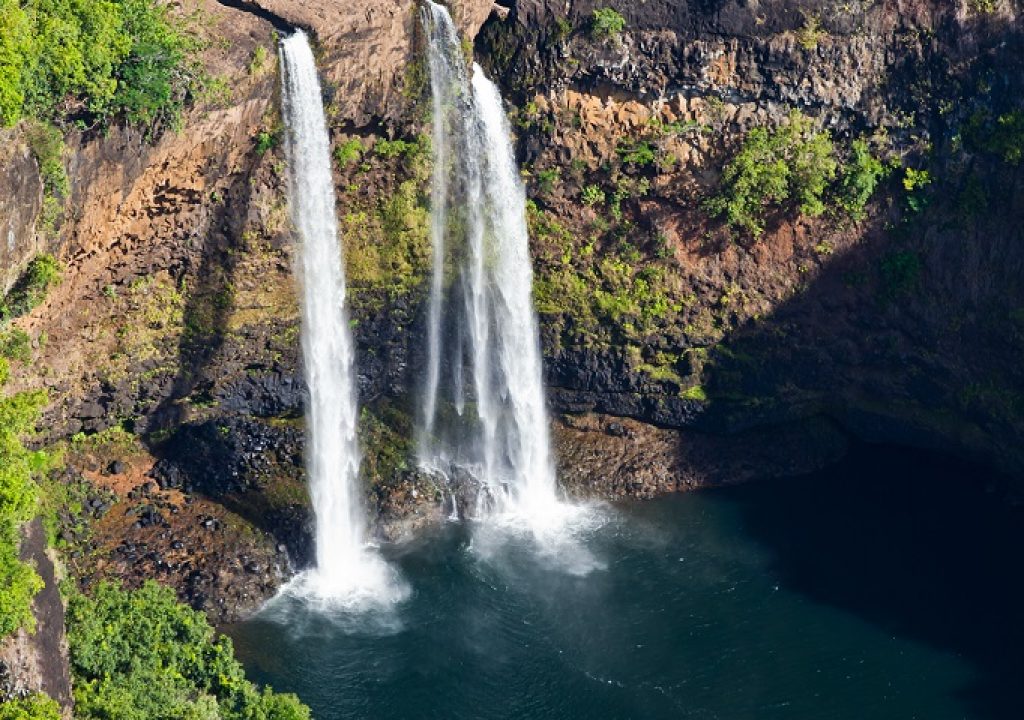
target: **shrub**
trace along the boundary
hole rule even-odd
[[[589,185],[583,188],[581,195],[581,199],[585,206],[590,206],[600,205],[605,202],[606,196],[603,190],[598,185]]]
[[[591,35],[596,39],[615,37],[621,33],[625,28],[626,23],[625,19],[622,15],[612,8],[600,8],[593,11],[591,23]]]
[[[1017,110],[998,117],[995,130],[990,141],[990,149],[1001,157],[1007,164],[1018,165],[1024,157],[1024,110]]]
[[[0,399],[0,639],[23,627],[31,629],[34,624],[31,608],[32,597],[42,588],[42,581],[30,566],[19,560],[19,526],[33,515],[36,509],[38,491],[35,479],[49,468],[50,457],[42,451],[30,451],[22,445],[21,437],[31,432],[41,409],[48,401],[44,392],[23,392]]]
[[[82,3],[63,0],[0,0],[0,123],[10,125],[25,115],[51,119],[74,118],[91,122],[104,122],[115,115],[148,127],[150,133],[175,124],[186,99],[202,85],[202,74],[193,56],[199,44],[187,30],[179,30],[180,20],[172,19],[168,6],[155,0],[90,0]]]
[[[257,75],[261,73],[266,66],[267,56],[266,48],[262,45],[258,45],[254,50],[249,64],[248,71],[250,75]]]
[[[258,156],[262,156],[279,145],[280,141],[280,132],[261,131],[256,135],[255,142],[255,150]]]
[[[908,250],[892,250],[882,258],[880,265],[880,272],[885,296],[891,298],[909,291],[917,284],[921,271],[921,262],[919,257],[915,252]]]
[[[656,159],[656,153],[654,148],[646,141],[641,141],[631,144],[620,144],[616,150],[622,160],[623,163],[643,167],[654,163]]]
[[[59,264],[53,256],[48,254],[44,254],[35,257],[0,305],[0,321],[26,314],[40,304],[50,289],[61,282],[61,269]]]
[[[245,678],[241,664],[235,659],[229,638],[217,637],[203,614],[177,602],[174,592],[149,580],[139,590],[127,591],[111,583],[100,583],[91,596],[73,594],[68,603],[67,622],[75,694],[76,716],[84,720],[149,720],[153,718],[222,718],[226,720],[265,718],[269,720],[309,720],[310,712],[295,696],[275,694],[268,689],[261,692]]]
[[[858,221],[863,218],[866,205],[881,180],[885,177],[887,170],[885,165],[873,155],[866,140],[858,139],[852,143],[849,161],[844,166],[837,196],[837,205]]]
[[[6,330],[0,331],[0,356],[7,360],[17,360],[23,362],[31,362],[31,342],[27,333],[19,328],[12,328]]]
[[[344,167],[348,167],[358,163],[362,159],[363,151],[362,142],[357,138],[352,138],[335,148],[334,153],[334,157],[339,166]]]
[[[0,720],[61,720],[61,713],[59,705],[52,699],[45,695],[37,693],[26,697],[7,700],[0,703]]]
[[[927,199],[925,195],[925,189],[931,184],[932,180],[930,173],[927,169],[919,170],[907,166],[904,170],[903,186],[907,194],[907,203],[911,210],[916,212],[922,210],[927,203]]]
[[[796,202],[801,213],[812,216],[821,215],[825,209],[823,195],[839,169],[829,132],[815,130],[809,118],[794,110],[790,114],[786,123],[773,131],[763,127],[750,130],[736,155],[724,168],[721,192],[706,203],[706,207],[714,216],[724,216],[728,224],[745,229],[756,237],[764,231],[764,215],[767,208],[791,200]]]
[[[827,33],[822,29],[819,18],[816,16],[807,17],[802,27],[796,31],[796,39],[798,44],[805,50],[810,51],[817,48],[821,40]]]
[[[53,197],[64,198],[69,192],[69,181],[63,162],[65,148],[62,134],[58,128],[45,123],[32,123],[27,127],[26,136],[29,146],[39,165],[40,175],[45,195]]]
[[[551,192],[561,177],[561,172],[559,168],[555,167],[539,171],[536,175],[538,187],[541,192],[546,194]]]

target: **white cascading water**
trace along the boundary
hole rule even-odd
[[[434,123],[433,135],[434,161],[432,222],[434,262],[428,323],[428,367],[419,455],[423,466],[444,472],[456,464],[472,473],[484,487],[476,512],[482,515],[515,515],[537,530],[563,514],[566,507],[559,502],[544,397],[538,327],[532,303],[532,273],[525,207],[525,192],[513,154],[510,130],[498,88],[474,65],[470,80],[458,35],[445,7],[427,0],[423,21],[428,35]],[[437,415],[446,403],[460,416],[467,412],[470,422],[460,421],[446,434]],[[445,265],[454,269],[450,284],[461,291],[461,304],[456,289],[445,296]]]
[[[288,163],[291,219],[299,234],[302,319],[301,339],[308,398],[306,410],[308,482],[316,521],[315,543],[316,567],[299,576],[286,590],[290,593],[354,608],[394,602],[405,591],[390,568],[366,544],[366,521],[358,488],[360,453],[356,432],[358,415],[354,362],[354,346],[345,311],[345,279],[337,225],[329,140],[315,60],[305,33],[298,31],[280,41],[283,105]]]

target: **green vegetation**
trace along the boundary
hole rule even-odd
[[[337,146],[334,151],[333,156],[339,167],[344,168],[349,167],[358,163],[362,160],[364,150],[360,138],[352,138],[347,141]]]
[[[277,147],[280,143],[281,135],[280,131],[264,131],[259,132],[255,138],[255,150],[258,156],[262,156]]]
[[[612,8],[594,9],[591,21],[590,30],[592,37],[596,39],[608,38],[617,36],[625,29],[626,23],[625,19],[622,15]]]
[[[407,179],[389,196],[370,204],[351,206],[341,221],[349,283],[355,288],[386,287],[394,294],[403,294],[417,287],[425,276],[430,257],[429,218],[427,199],[419,182]]]
[[[827,34],[822,28],[818,16],[811,16],[806,18],[802,27],[795,32],[797,42],[804,50],[811,51],[817,48],[820,42]]]
[[[826,212],[825,196],[836,177],[841,166],[829,133],[815,128],[809,118],[794,110],[790,114],[786,123],[775,130],[756,128],[749,132],[740,149],[723,171],[721,192],[706,203],[707,208],[714,216],[723,216],[729,225],[744,229],[756,237],[764,231],[765,215],[771,207],[779,208],[794,202],[801,213],[813,217]],[[840,206],[852,208],[853,213],[861,213],[881,175],[864,142],[854,148],[850,167],[844,173],[838,190]]]
[[[892,250],[882,258],[879,269],[882,282],[884,295],[890,299],[910,291],[917,284],[922,270],[920,257],[914,252],[910,250]]]
[[[18,328],[8,328],[10,329],[0,330],[0,356],[7,360],[15,360],[26,363],[31,361],[31,340],[26,332]]]
[[[557,167],[547,168],[536,173],[537,186],[541,193],[545,194],[550,193],[561,179],[561,170]]]
[[[866,205],[880,182],[887,173],[887,169],[880,159],[874,156],[867,141],[859,138],[852,143],[850,156],[842,171],[836,198],[837,204],[855,220],[863,219]]]
[[[49,290],[61,282],[61,267],[52,255],[44,254],[35,257],[0,305],[0,322],[28,313],[42,302]]]
[[[907,202],[910,209],[916,212],[922,210],[927,203],[927,199],[925,193],[925,189],[932,183],[932,178],[928,170],[919,170],[907,166],[904,170],[904,175],[902,183],[907,195]]]
[[[644,167],[652,164],[656,161],[657,157],[655,149],[647,141],[639,141],[634,143],[620,143],[616,149],[623,163],[640,167]]]
[[[538,270],[534,279],[534,296],[537,309],[542,314],[560,317],[571,325],[571,332],[591,339],[609,332],[620,332],[625,339],[641,339],[673,323],[684,306],[676,299],[680,294],[681,282],[672,265],[658,260],[648,260],[638,247],[623,237],[611,248],[606,248],[598,261],[595,248],[603,242],[601,236],[580,237],[568,230],[549,214],[530,201],[527,206],[531,235],[537,244]],[[621,200],[637,189],[617,191]],[[605,240],[612,241],[615,237],[609,233]],[[658,244],[656,237],[646,244]]]
[[[180,29],[182,21],[171,16],[168,5],[151,0],[0,0],[0,124],[11,125],[24,116],[55,120],[71,119],[87,125],[102,124],[115,116],[146,127],[151,134],[176,125],[186,100],[200,90],[206,80],[194,57],[198,44],[189,31]]]
[[[39,228],[47,234],[52,234],[63,211],[64,200],[70,191],[70,186],[63,160],[65,149],[62,132],[54,126],[41,122],[32,122],[26,126],[26,139],[38,163],[43,189],[43,204],[38,221]]]
[[[310,712],[294,695],[273,693],[269,688],[261,691],[245,678],[241,664],[234,658],[232,645],[226,637],[217,637],[203,614],[177,602],[173,591],[148,580],[139,590],[126,591],[110,583],[98,584],[91,597],[76,593],[69,598],[67,618],[77,717],[81,720],[151,720],[155,718],[188,718],[198,720],[309,720]]]
[[[970,151],[996,155],[1007,164],[1018,165],[1024,157],[1024,110],[1018,109],[996,115],[985,109],[979,109],[972,114],[961,129],[961,137],[964,148]]]
[[[415,162],[430,155],[430,138],[426,135],[421,135],[412,140],[397,139],[393,140],[381,139],[377,140],[373,148],[376,155],[382,158],[389,159],[402,157],[411,162]]]
[[[26,697],[0,702],[0,720],[61,720],[60,706],[53,700],[44,694],[33,694]]]
[[[705,402],[709,399],[707,393],[704,387],[700,385],[696,385],[685,389],[681,394],[682,398],[701,402]]]
[[[32,628],[35,622],[31,612],[31,599],[42,586],[41,580],[30,566],[20,561],[18,555],[20,525],[35,515],[38,498],[37,480],[50,468],[51,457],[43,451],[31,451],[23,445],[22,438],[33,431],[39,413],[48,401],[46,393],[41,391],[17,393],[0,398],[0,639],[22,627]],[[0,375],[6,381],[8,361],[13,359],[27,361],[19,336],[14,342],[4,342],[0,348],[3,370]],[[12,337],[13,333],[4,333],[5,340]]]
[[[591,206],[603,205],[606,199],[604,191],[598,185],[588,185],[582,189],[581,198],[584,205]]]
[[[248,71],[251,76],[260,75],[267,66],[267,53],[266,48],[262,45],[258,45],[255,49],[249,64]]]

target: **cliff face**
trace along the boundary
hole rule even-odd
[[[644,3],[516,0],[499,12],[485,1],[456,3],[456,14],[479,59],[504,84],[529,185],[536,289],[562,475],[568,488],[581,494],[642,495],[816,468],[844,453],[848,436],[959,451],[1024,477],[1024,381],[1018,360],[1024,347],[1020,169],[968,138],[972,117],[983,124],[1013,110],[1023,75],[1018,4],[1004,1],[981,13],[971,3],[653,0]],[[76,473],[117,494],[92,536],[76,570],[87,577],[160,575],[218,618],[231,618],[264,598],[310,547],[303,479],[298,329],[272,29],[283,24],[308,27],[318,43],[336,155],[338,195],[358,349],[367,492],[386,535],[439,516],[442,488],[408,467],[423,336],[423,300],[429,260],[425,79],[415,2],[307,3],[260,1],[201,6],[218,41],[205,51],[206,64],[231,88],[230,97],[198,103],[181,130],[149,143],[127,130],[68,138],[71,188],[58,234],[32,232],[43,198],[36,167],[17,128],[0,151],[0,211],[0,229],[14,228],[14,244],[0,245],[9,284],[27,259],[44,247],[58,251],[65,281],[20,324],[35,341],[35,363],[15,367],[14,387],[49,387],[53,401],[44,424],[51,440],[80,435],[70,457]],[[783,122],[795,106],[844,144],[862,135],[892,164],[931,171],[927,194],[909,196],[895,170],[860,219],[771,209],[760,238],[732,231],[704,209],[739,141],[750,128]],[[621,33],[595,38],[593,9],[616,6],[626,22]],[[126,443],[113,428],[126,429],[145,441]]]
[[[692,2],[612,3],[519,1],[505,23],[490,22],[477,45],[516,103],[521,150],[536,203],[534,249],[552,401],[566,412],[599,411],[683,429],[682,447],[702,447],[723,434],[741,448],[796,422],[866,439],[926,446],[986,459],[1021,477],[1022,377],[1019,371],[1021,284],[1019,167],[970,137],[974,124],[1011,112],[1020,89],[1021,25],[1018,3],[997,3],[986,11],[971,3]],[[784,124],[794,107],[829,131],[838,145],[865,136],[893,165],[928,170],[933,183],[925,198],[909,198],[898,169],[861,219],[832,214],[810,219],[782,209],[770,213],[762,236],[726,229],[705,207],[719,188],[721,170],[751,128]],[[679,481],[721,481],[738,476],[729,451],[722,450],[674,474]],[[595,37],[593,10],[614,5],[625,19],[625,30],[611,37]],[[780,457],[758,459],[761,473],[821,446],[817,436],[812,446],[778,445]],[[615,302],[594,305],[571,288],[596,284]],[[652,151],[649,165],[628,162],[627,154],[643,146]],[[586,438],[566,427],[567,447]]]

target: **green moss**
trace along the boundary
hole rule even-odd
[[[431,251],[427,197],[420,183],[414,180],[406,180],[400,184],[394,193],[369,206],[364,204],[350,208],[341,221],[349,283],[355,288],[384,288],[395,294],[405,294],[421,286],[429,269]]]
[[[364,451],[361,470],[366,484],[371,485],[392,480],[401,472],[409,468],[414,454],[413,438],[414,434],[413,423],[410,415],[393,402],[380,402],[371,407],[364,407],[361,413],[359,428],[360,441]]]
[[[708,402],[708,396],[705,388],[701,385],[696,385],[685,389],[681,393],[681,398],[702,402]]]

